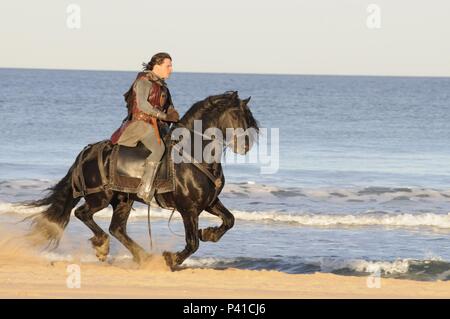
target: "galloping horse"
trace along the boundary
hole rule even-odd
[[[220,162],[214,167],[222,180],[218,185],[214,185],[205,173],[192,163],[174,163],[174,191],[157,195],[162,197],[167,206],[175,209],[181,214],[184,225],[186,245],[184,249],[176,253],[168,252],[163,253],[166,262],[171,269],[180,264],[197,250],[199,246],[199,240],[217,242],[234,224],[234,216],[221,202],[217,196],[223,188],[225,182]],[[144,202],[136,194],[109,190],[84,195],[85,203],[75,209],[75,216],[90,228],[94,234],[90,240],[98,258],[104,262],[109,251],[109,236],[93,221],[93,214],[111,205],[113,209],[113,213],[109,231],[117,239],[131,252],[135,261],[139,263],[146,259],[148,255],[143,248],[136,243],[127,235],[126,226],[134,201]],[[179,121],[171,127],[171,131],[166,137],[166,144],[170,142],[171,133],[176,128],[183,128],[188,129],[193,141],[194,137],[194,121],[201,120],[203,130],[200,134],[209,128],[216,128],[226,135],[227,128],[247,130],[251,128],[256,132],[260,131],[258,125],[247,104],[251,98],[241,100],[236,92],[227,92],[223,94],[211,96],[194,104]],[[44,198],[25,204],[33,207],[48,206],[45,210],[31,217],[33,222],[33,231],[44,234],[45,239],[57,246],[64,230],[69,221],[72,210],[82,197],[74,198],[72,186],[72,174],[80,154],[77,159],[68,172],[57,184],[49,188],[49,194]],[[217,227],[209,227],[205,229],[199,229],[198,223],[200,215],[204,210],[222,219],[222,224]],[[230,141],[221,145],[223,151],[227,146],[235,153],[246,154],[252,146],[251,135],[246,140],[244,146],[240,147],[236,141],[236,134]],[[83,172],[86,179],[99,180],[98,169]],[[207,143],[202,141],[202,150]]]

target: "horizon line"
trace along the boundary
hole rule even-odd
[[[354,77],[389,77],[424,78],[450,78],[450,75],[393,75],[371,74],[338,74],[316,73],[273,73],[237,72],[224,72],[204,71],[200,72],[196,71],[175,71],[172,73],[181,73],[204,74],[218,74],[241,75],[255,75],[278,76],[331,76]],[[58,71],[81,71],[104,72],[138,72],[142,70],[124,70],[102,69],[87,69],[65,68],[58,68],[36,67],[6,67],[0,66],[0,69],[7,69],[30,70],[35,70]]]

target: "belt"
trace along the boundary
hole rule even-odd
[[[161,140],[159,132],[159,128],[158,126],[157,119],[154,117],[139,110],[133,110],[132,115],[132,119],[133,121],[138,120],[140,120],[148,123],[152,125],[155,131],[155,133],[157,137],[158,143],[161,144]]]
[[[143,112],[139,110],[132,112],[132,119],[135,120],[141,120],[151,124],[155,118],[150,115]]]

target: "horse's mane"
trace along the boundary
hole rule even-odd
[[[220,113],[223,109],[225,107],[231,106],[233,101],[232,97],[233,91],[228,91],[224,93],[217,95],[212,95],[202,100],[195,102],[188,110],[180,120],[183,122],[194,119],[199,119],[199,115],[205,114],[205,111],[216,113]]]
[[[183,116],[180,120],[181,123],[186,124],[196,119],[202,119],[207,121],[210,119],[217,119],[227,108],[239,105],[240,101],[237,94],[237,91],[226,91],[225,93],[216,95],[212,95],[200,101],[195,102],[187,112]],[[252,127],[259,131],[259,126],[257,122],[254,118],[248,106],[245,110],[245,119],[249,127]]]

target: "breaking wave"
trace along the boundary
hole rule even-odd
[[[214,258],[198,258],[192,257],[184,262],[184,267],[201,268],[209,268],[222,269],[231,267],[235,268],[257,270],[274,270],[296,274],[320,272],[331,273],[343,275],[364,276],[377,276],[389,278],[394,278],[429,281],[438,280],[450,280],[450,263],[442,260],[438,258],[422,260],[406,259],[399,259],[392,261],[372,261],[360,259],[326,258],[303,259],[301,258],[252,258],[244,257],[224,259]]]

